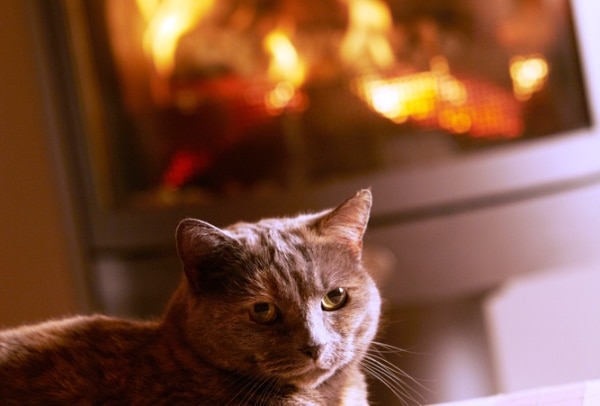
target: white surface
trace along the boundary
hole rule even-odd
[[[437,406],[596,406],[600,405],[600,381],[590,381],[586,382],[554,387],[547,387],[509,394],[503,394],[495,396],[458,402],[447,403]]]
[[[514,280],[488,300],[485,309],[499,389],[505,393],[540,386],[554,385],[600,378],[600,264],[592,264],[575,269],[565,269]]]

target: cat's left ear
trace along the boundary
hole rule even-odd
[[[337,207],[318,220],[316,227],[319,233],[326,237],[345,243],[359,256],[362,248],[362,240],[367,227],[372,203],[372,194],[369,189],[365,189],[358,192],[353,196],[349,198]]]
[[[180,222],[177,228],[176,233],[177,250],[184,267],[185,272],[189,282],[195,289],[199,289],[203,284],[221,278],[222,258],[231,257],[231,253],[235,250],[236,241],[219,228],[200,220],[189,218]]]

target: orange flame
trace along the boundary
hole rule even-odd
[[[285,81],[291,83],[294,87],[298,87],[304,82],[306,74],[306,67],[304,63],[300,58],[295,48],[289,38],[281,30],[275,30],[268,34],[264,40],[264,46],[271,57],[268,73],[269,78],[275,81]]]
[[[268,108],[275,111],[286,107],[296,95],[296,89],[304,83],[306,76],[306,67],[289,38],[281,30],[274,30],[265,37],[263,44],[265,49],[269,54],[271,58],[268,70],[268,78],[277,84],[274,89],[266,95],[265,102]]]
[[[442,57],[432,58],[430,71],[386,79],[376,78],[361,78],[356,83],[356,92],[372,110],[398,124],[411,120],[420,125],[427,127],[431,126],[441,128],[453,134],[469,134],[474,137],[489,138],[515,138],[523,131],[517,103],[510,95],[495,88],[476,82],[468,82],[460,81],[449,73],[447,61]],[[495,96],[482,99],[481,94]]]
[[[380,0],[348,0],[349,14],[350,20],[348,29],[342,43],[341,50],[342,59],[351,66],[362,68],[369,66],[356,66],[360,64],[370,64],[378,68],[387,68],[393,65],[395,59],[392,48],[388,40],[388,36],[393,24],[388,6]]]
[[[409,118],[422,119],[430,117],[436,110],[438,103],[444,102],[454,105],[463,105],[466,100],[466,92],[463,84],[448,73],[447,60],[438,56],[431,61],[431,71],[423,72],[390,79],[361,79],[358,83],[358,92],[371,108],[385,117],[397,123],[402,123]]]
[[[145,53],[151,57],[157,72],[163,76],[168,76],[174,70],[175,60],[175,52],[180,38],[200,21],[210,10],[214,4],[214,0],[137,0],[137,5],[147,24],[143,40]]]

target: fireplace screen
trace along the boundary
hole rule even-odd
[[[84,2],[79,11],[79,24],[90,43],[88,77],[81,79],[84,87],[96,82],[96,92],[87,95],[89,105],[100,106],[104,127],[89,144],[95,163],[95,177],[105,201],[127,205],[161,205],[192,201],[209,203],[228,198],[296,189],[391,170],[401,170],[527,139],[544,137],[589,125],[571,15],[568,0],[204,0],[97,0]]]

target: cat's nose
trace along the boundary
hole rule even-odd
[[[298,349],[304,355],[313,360],[317,360],[320,356],[321,348],[319,345],[306,345]]]

